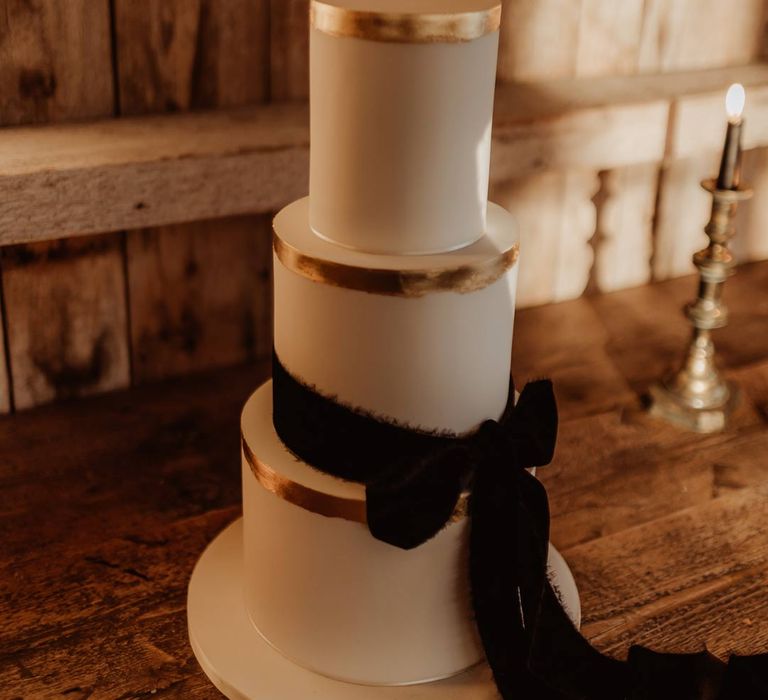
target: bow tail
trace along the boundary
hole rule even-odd
[[[529,603],[543,588],[546,575],[546,527],[541,528],[542,518],[529,519],[530,511],[520,504],[529,485],[519,478],[521,472],[512,468],[497,468],[482,467],[476,474],[471,500],[470,563],[470,578],[475,619],[482,643],[498,689],[504,700],[518,700],[531,697],[540,700],[562,700],[563,696],[529,672],[526,661],[529,655],[531,616],[537,605]]]
[[[528,584],[523,590],[529,598],[524,607],[528,612],[527,632],[529,645],[526,656],[528,669],[536,678],[547,679],[547,683],[565,697],[595,700],[624,700],[627,682],[625,665],[598,652],[577,630],[564,608],[547,575],[548,567],[547,562],[550,517],[546,489],[536,478],[526,472],[520,471],[520,500],[518,505],[519,519],[517,559],[514,565]]]

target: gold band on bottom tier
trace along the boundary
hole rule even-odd
[[[339,518],[363,524],[367,523],[365,499],[349,499],[322,492],[294,481],[279,474],[271,467],[259,459],[250,448],[244,436],[240,435],[243,455],[253,475],[261,486],[280,498],[306,510],[327,517]],[[469,493],[463,493],[460,498],[451,518],[451,522],[458,521],[467,515]]]
[[[365,500],[349,499],[321,492],[293,481],[279,474],[271,467],[256,457],[243,436],[241,440],[243,454],[254,476],[261,486],[284,500],[311,512],[328,517],[335,517],[361,523],[367,523]]]
[[[476,262],[435,269],[418,269],[400,270],[380,268],[360,267],[314,257],[302,252],[281,238],[274,231],[273,246],[276,256],[286,268],[312,281],[349,289],[387,296],[420,297],[433,292],[449,291],[459,293],[470,293],[485,288],[499,279],[517,262],[520,247],[516,243],[507,250]]]

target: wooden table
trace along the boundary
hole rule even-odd
[[[539,472],[551,492],[554,542],[569,560],[581,590],[586,634],[603,650],[621,656],[634,641],[662,650],[696,651],[705,643],[717,654],[768,650],[768,263],[742,267],[725,292],[732,309],[731,325],[716,336],[723,363],[745,390],[745,399],[732,430],[718,435],[698,436],[664,425],[642,413],[640,395],[683,350],[687,334],[679,309],[694,294],[695,282],[691,278],[519,312],[513,361],[518,380],[550,375],[555,381],[563,420],[555,463]],[[230,370],[17,414],[0,420],[0,698],[219,698],[198,667],[186,640],[185,588],[195,561],[208,542],[240,512],[238,413],[248,393],[267,375],[267,365]]]

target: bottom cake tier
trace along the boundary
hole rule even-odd
[[[251,396],[244,408],[241,421],[244,534],[245,604],[253,625],[270,644],[292,661],[317,673],[348,682],[375,685],[400,685],[427,682],[455,675],[478,662],[483,655],[472,616],[467,572],[468,530],[467,519],[457,519],[426,544],[407,552],[372,538],[365,524],[365,487],[323,474],[295,458],[277,437],[272,424],[272,386],[268,381]]]

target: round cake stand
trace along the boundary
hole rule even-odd
[[[479,664],[464,673],[443,681],[407,686],[364,686],[341,682],[316,674],[292,663],[267,643],[251,623],[244,606],[242,560],[242,520],[238,519],[221,532],[202,554],[193,572],[188,589],[187,611],[190,642],[198,662],[213,684],[230,700],[293,700],[297,698],[311,698],[315,700],[461,700],[490,700],[498,697],[487,664]],[[549,559],[550,577],[568,613],[576,624],[580,625],[580,603],[575,581],[563,557],[550,545]]]

